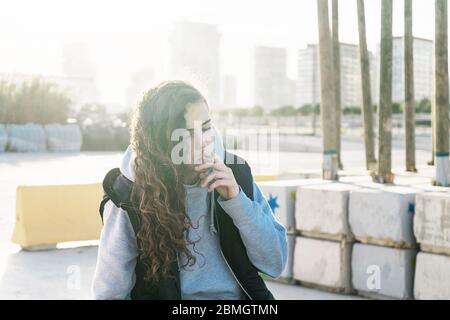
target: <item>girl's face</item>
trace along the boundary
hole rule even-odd
[[[184,150],[190,151],[190,165],[196,165],[208,162],[213,162],[214,156],[214,137],[208,105],[203,101],[195,103],[189,103],[186,107],[185,119],[186,123],[186,128],[190,134],[190,139],[186,139],[186,149]]]

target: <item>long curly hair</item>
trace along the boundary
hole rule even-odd
[[[177,141],[171,141],[172,132],[176,129],[186,128],[185,118],[186,104],[207,101],[198,90],[188,83],[181,81],[168,81],[162,83],[146,92],[134,112],[131,127],[131,144],[136,155],[134,164],[135,170],[135,179],[132,192],[133,205],[138,209],[140,224],[137,239],[140,243],[140,258],[147,268],[146,280],[152,279],[157,281],[163,275],[169,274],[170,267],[178,258],[179,253],[187,258],[182,267],[193,266],[197,260],[187,246],[196,244],[189,239],[189,229],[192,223],[186,212],[185,203],[185,192],[180,165],[175,165],[171,159],[171,152]]]

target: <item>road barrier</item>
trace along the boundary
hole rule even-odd
[[[102,224],[98,211],[103,192],[101,184],[81,184],[77,185],[24,186],[17,186],[16,197],[16,221],[12,241],[26,249],[31,249],[54,245],[61,242],[92,240],[99,239]]]

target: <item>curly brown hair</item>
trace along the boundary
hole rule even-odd
[[[190,84],[182,81],[166,81],[147,91],[138,105],[134,113],[131,128],[131,144],[136,155],[134,164],[135,168],[135,180],[132,192],[133,203],[138,210],[140,222],[140,228],[137,235],[137,239],[140,243],[140,258],[148,270],[146,279],[158,280],[162,275],[167,275],[173,262],[178,259],[178,254],[184,255],[186,259],[182,267],[195,265],[196,259],[187,246],[196,244],[189,239],[189,229],[193,225],[185,210],[185,192],[182,176],[182,167],[175,165],[171,159],[171,151],[177,142],[171,141],[172,132],[176,129],[186,128],[185,115],[187,103],[207,102],[200,92]]]

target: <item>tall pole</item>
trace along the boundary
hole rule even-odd
[[[333,63],[332,44],[329,25],[328,4],[328,0],[317,0],[319,35],[320,67],[321,95],[321,116],[323,139],[323,155],[322,178],[328,180],[338,180],[337,144],[337,134],[336,130],[333,79]]]
[[[381,183],[392,183],[394,179],[391,169],[392,133],[392,50],[393,46],[392,31],[392,0],[382,0],[381,17],[381,45],[380,52],[381,56],[380,63],[380,83],[379,122],[379,144],[378,169],[373,181]]]
[[[404,113],[405,119],[405,141],[406,171],[413,172],[417,172],[415,161],[415,106],[414,83],[414,68],[413,45],[412,14],[412,0],[404,0],[404,24],[405,22],[404,31],[404,53],[405,59],[404,63],[405,69],[405,109]]]
[[[435,128],[436,132],[435,139],[435,161],[436,175],[435,184],[442,186],[449,186],[449,174],[450,170],[449,165],[449,89],[448,66],[448,13],[447,0],[435,0],[435,91]]]
[[[374,119],[374,113],[372,105],[370,70],[370,60],[367,47],[366,33],[365,16],[364,0],[357,0],[358,23],[359,35],[360,61],[360,66],[362,89],[362,106],[363,104],[362,112],[364,127],[365,154],[366,156],[366,170],[375,170],[376,165],[375,148]]]
[[[333,50],[334,84],[335,97],[334,98],[336,111],[335,116],[337,140],[337,152],[338,166],[342,171],[343,167],[341,156],[341,78],[340,55],[339,32],[339,15],[338,0],[332,0],[332,34]]]

